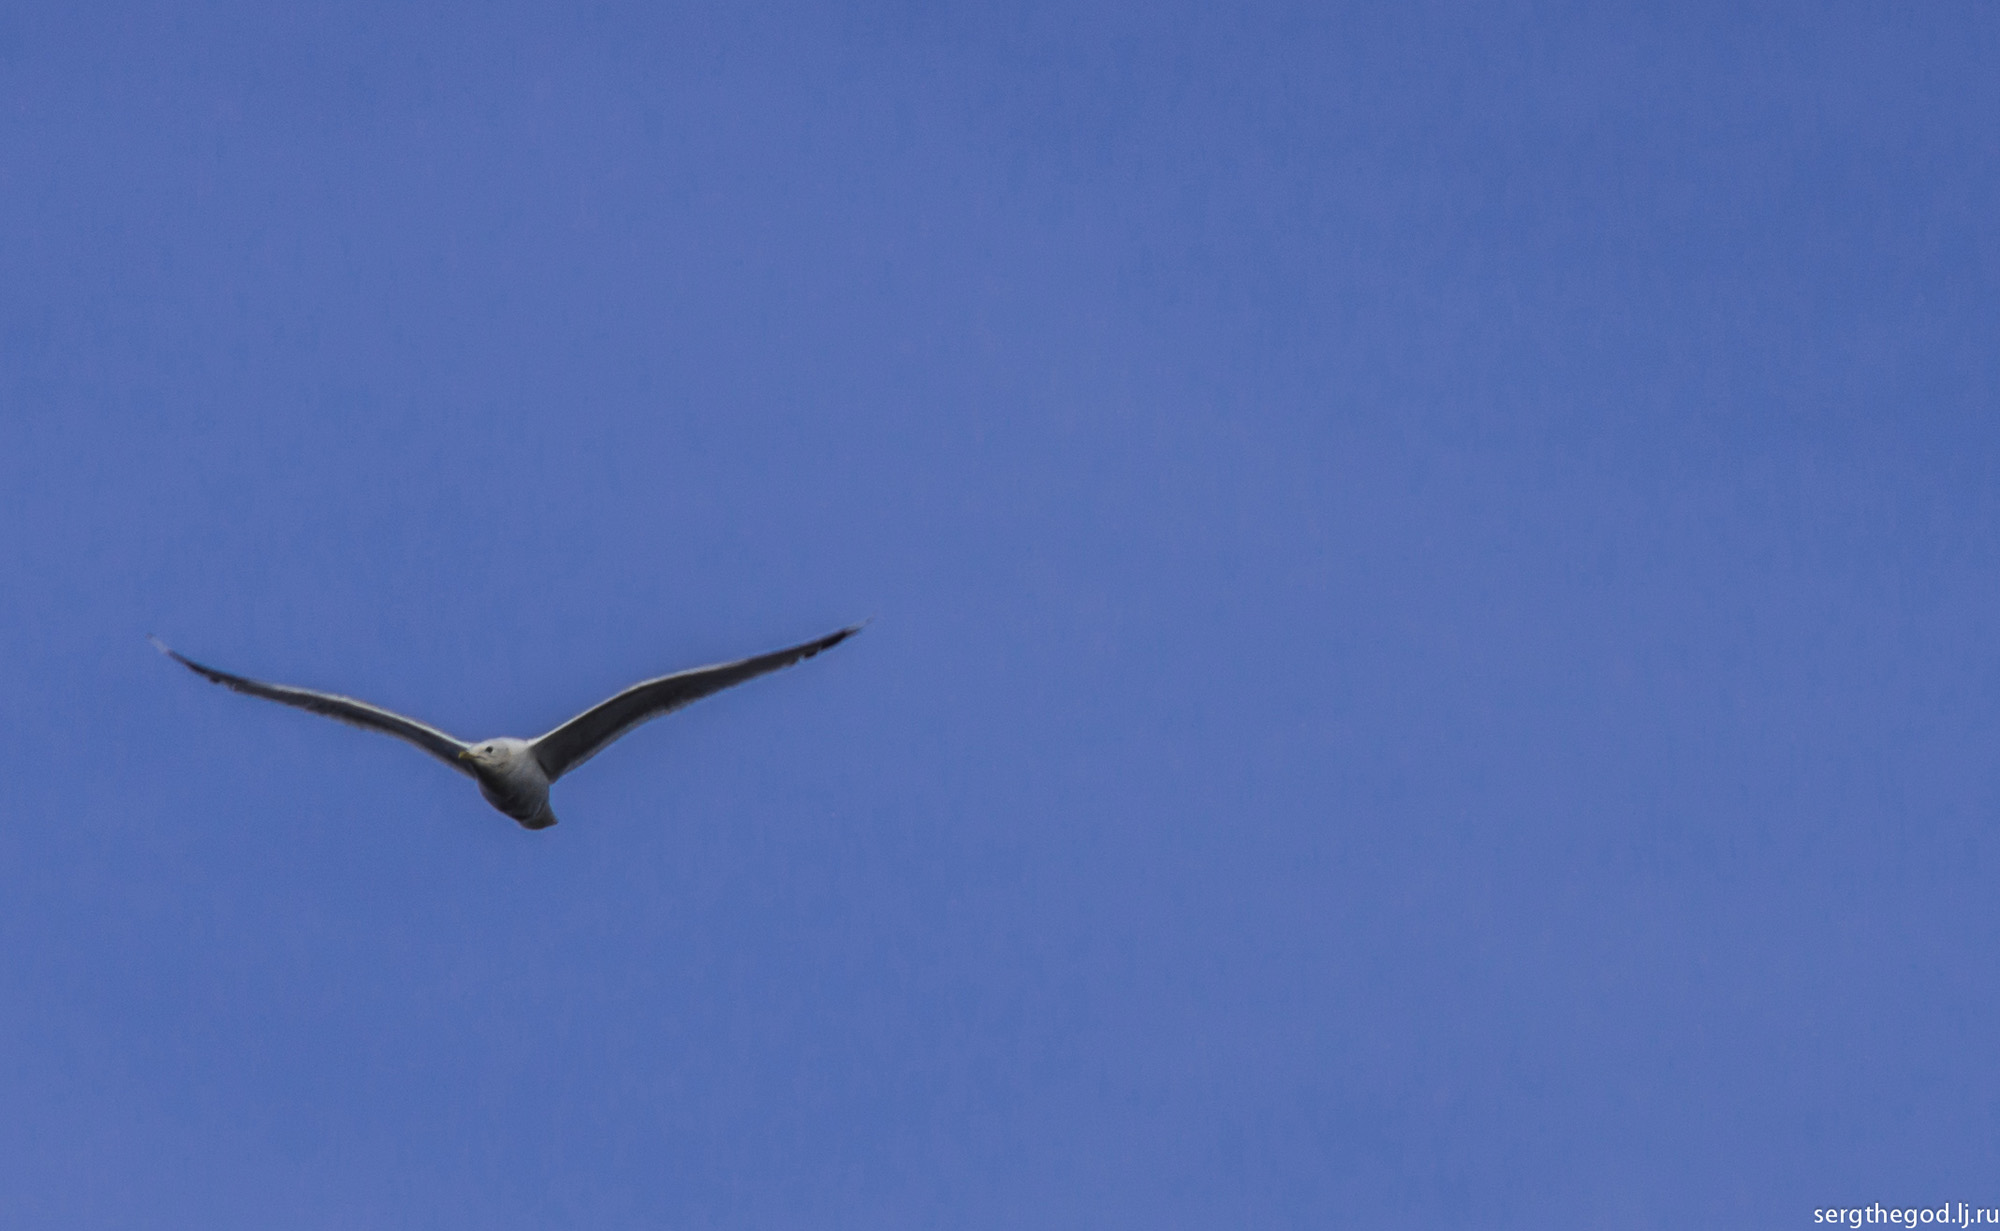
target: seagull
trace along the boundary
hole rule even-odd
[[[836,645],[861,630],[855,624],[806,643],[736,661],[697,668],[639,682],[534,740],[502,737],[469,744],[425,723],[354,698],[236,676],[188,659],[154,637],[149,638],[158,650],[197,674],[235,691],[279,702],[401,738],[476,779],[484,799],[528,830],[542,830],[558,823],[548,803],[550,785],[638,725],[753,678],[800,662]]]

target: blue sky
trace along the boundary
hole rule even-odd
[[[0,1211],[18,1227],[864,1227],[1789,1226],[1835,1204],[2000,1203],[1996,947],[2000,312],[2000,21],[1987,6],[1165,5],[261,5],[19,4],[0,13],[0,749]],[[147,632],[224,669],[371,698],[470,738],[539,732],[635,678],[784,645],[873,615],[855,642],[638,731],[557,788],[558,829],[524,833],[414,749],[208,686],[151,652]]]

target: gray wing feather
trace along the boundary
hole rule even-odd
[[[724,689],[812,657],[860,631],[857,624],[803,644],[730,663],[693,669],[638,683],[535,740],[531,746],[550,781],[579,766],[634,727]]]
[[[470,745],[426,724],[357,699],[295,687],[272,684],[227,673],[190,660],[152,637],[155,647],[185,667],[215,683],[241,693],[275,701],[365,728],[385,732],[419,747],[459,771],[472,776],[473,770],[457,755]]]

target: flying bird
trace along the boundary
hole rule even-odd
[[[401,738],[476,779],[481,793],[494,807],[529,830],[545,829],[558,823],[548,803],[550,785],[638,725],[747,680],[800,662],[836,645],[861,630],[857,624],[805,643],[733,662],[697,668],[637,683],[534,740],[502,737],[469,744],[424,723],[350,697],[259,681],[227,673],[188,659],[154,637],[150,638],[159,651],[211,681],[242,693],[283,703]]]

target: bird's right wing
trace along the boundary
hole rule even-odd
[[[153,644],[164,654],[211,681],[238,692],[286,704],[364,728],[382,731],[415,745],[461,772],[472,775],[474,770],[458,756],[469,745],[423,723],[369,703],[343,696],[259,681],[227,673],[190,660],[152,637]]]
[[[534,741],[531,747],[551,782],[578,766],[637,725],[752,678],[797,663],[837,644],[860,630],[858,624],[805,643],[734,662],[693,669],[635,684]]]

